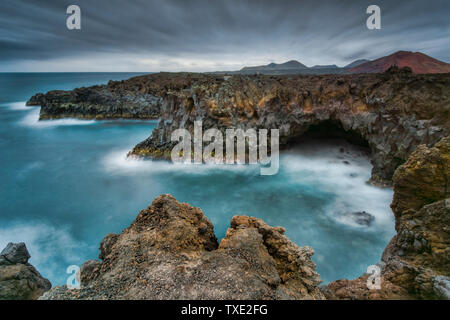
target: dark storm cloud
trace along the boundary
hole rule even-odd
[[[374,58],[400,50],[422,51],[439,59],[450,61],[450,23],[448,17],[450,10],[450,1],[443,0],[365,1],[327,0],[301,1],[184,0],[71,0],[17,0],[0,2],[0,70],[30,69],[35,70],[103,70],[179,70],[209,70],[238,67],[243,65],[296,59],[308,64],[343,64],[359,58]],[[82,30],[72,31],[66,29],[66,8],[71,4],[80,5],[82,13]],[[378,4],[382,10],[382,29],[375,31],[366,29],[366,7],[371,4]]]

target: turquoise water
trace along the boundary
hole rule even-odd
[[[157,121],[88,121],[69,119],[38,122],[39,107],[25,107],[24,103],[32,94],[53,89],[66,89],[129,78],[132,74],[0,74],[0,244],[2,248],[10,241],[25,241],[32,256],[30,262],[54,284],[64,284],[67,277],[66,268],[70,265],[81,265],[85,260],[97,258],[99,243],[107,233],[120,231],[131,223],[140,210],[148,206],[155,197],[163,193],[170,193],[179,200],[200,207],[214,225],[217,237],[223,237],[233,215],[244,214],[262,218],[268,223],[285,227],[290,238],[300,246],[311,245],[316,252],[313,258],[325,283],[341,278],[353,278],[362,274],[368,266],[379,261],[382,251],[394,233],[394,219],[389,207],[392,197],[392,190],[375,188],[367,185],[371,167],[365,153],[341,141],[313,141],[299,144],[296,149],[282,154],[279,173],[274,176],[260,176],[258,166],[240,166],[174,165],[165,162],[126,160],[125,155],[134,145],[150,135]],[[369,227],[359,225],[344,215],[356,211],[367,211],[376,218]],[[347,152],[340,152],[342,146]]]

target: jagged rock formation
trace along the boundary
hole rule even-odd
[[[449,187],[450,175],[450,137],[446,137],[429,149],[424,145],[419,146],[412,154],[406,163],[397,169],[394,175],[394,198],[391,206],[395,214],[397,235],[393,238],[382,255],[381,290],[369,290],[366,285],[367,275],[355,280],[340,280],[332,283],[322,289],[328,299],[450,299],[450,191]]]
[[[28,262],[30,255],[24,243],[9,243],[0,254],[0,300],[27,300],[36,299],[51,288],[51,283],[40,275],[38,271],[30,264]]]
[[[299,247],[286,238],[283,228],[269,226],[259,219],[245,216],[234,216],[225,237],[218,245],[211,223],[204,215],[200,209],[177,201],[171,195],[162,195],[154,200],[151,206],[141,212],[132,224],[119,235],[110,233],[100,244],[102,262],[93,260],[86,262],[81,269],[81,278],[82,288],[78,290],[69,290],[65,287],[57,287],[46,293],[41,299],[324,299],[318,287],[320,278],[311,259],[314,251],[309,247]]]
[[[137,79],[134,83],[128,82],[124,85],[124,81],[111,81],[106,85],[101,85],[90,87],[77,88],[72,91],[63,91],[61,90],[51,91],[45,94],[39,93],[30,98],[26,105],[31,106],[41,106],[40,115],[41,120],[49,119],[68,118],[93,119],[155,119],[159,118],[161,102],[161,89],[158,85],[146,87]]]

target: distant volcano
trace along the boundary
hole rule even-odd
[[[390,55],[374,60],[358,59],[343,67],[339,67],[335,64],[327,65],[317,65],[309,67],[299,61],[293,60],[283,63],[271,63],[267,65],[245,67],[237,71],[219,71],[213,73],[226,74],[261,74],[272,75],[295,74],[339,74],[362,73],[380,73],[384,72],[392,66],[405,67],[410,67],[414,73],[450,73],[450,64],[433,58],[419,52],[399,51]]]
[[[362,64],[348,70],[353,73],[378,73],[386,71],[390,67],[394,65],[400,67],[410,67],[414,73],[450,73],[450,64],[438,60],[419,52],[401,51],[396,52],[396,53],[371,61]]]

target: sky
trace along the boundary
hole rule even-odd
[[[308,66],[333,64],[343,66],[357,59],[375,59],[400,50],[419,51],[446,62],[450,62],[450,1],[446,0],[313,0],[264,0],[126,0],[0,0],[0,72],[101,72],[214,71],[237,70],[243,67],[296,60]],[[74,4],[81,8],[81,30],[70,30],[66,27],[67,7]],[[367,7],[374,4],[381,8],[381,30],[370,30],[366,27]]]

